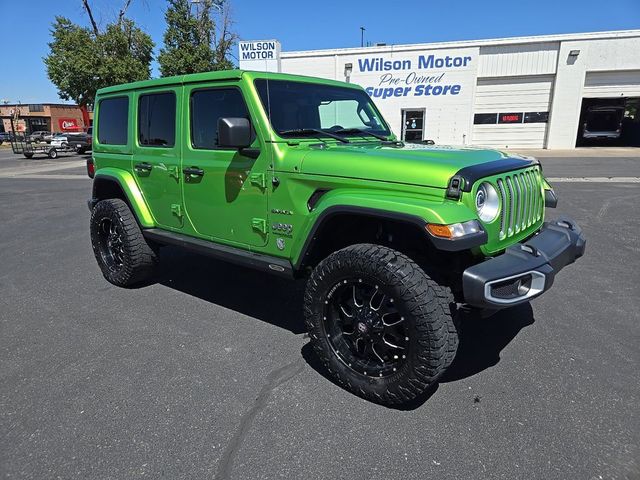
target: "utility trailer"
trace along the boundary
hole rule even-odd
[[[50,158],[53,159],[57,158],[60,152],[71,152],[75,153],[75,148],[66,143],[62,143],[61,145],[54,145],[32,141],[26,131],[18,131],[14,122],[14,118],[10,118],[11,128],[11,132],[10,141],[13,153],[16,154],[22,154],[24,157],[29,159],[38,154],[46,155]]]

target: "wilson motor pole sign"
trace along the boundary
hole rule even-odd
[[[277,72],[281,72],[280,57],[281,47],[279,42],[275,40],[259,40],[257,41],[241,41],[238,45],[238,51],[239,65],[240,69],[247,70]]]

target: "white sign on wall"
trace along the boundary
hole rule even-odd
[[[240,69],[247,70],[276,72],[280,72],[280,57],[281,47],[279,42],[275,40],[259,40],[257,41],[241,41],[238,45],[238,51],[239,65]]]
[[[402,131],[402,110],[424,110],[424,138],[433,139],[438,143],[455,144],[465,144],[471,130],[472,108],[476,82],[479,50],[476,46],[467,48],[408,51],[391,51],[353,55],[346,55],[341,58],[344,68],[338,66],[337,71],[349,75],[349,81],[362,86],[378,106],[396,134],[400,135]]]
[[[446,50],[424,51],[401,54],[386,53],[355,57],[352,61],[351,81],[362,85],[370,96],[380,102],[403,99],[425,100],[452,103],[467,103],[474,87],[476,75],[477,49],[459,49],[455,50]]]

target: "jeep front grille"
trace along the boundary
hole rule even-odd
[[[499,237],[500,241],[522,232],[542,218],[544,207],[544,200],[540,174],[537,168],[523,171],[506,174],[497,179],[498,192],[501,198],[500,226]]]

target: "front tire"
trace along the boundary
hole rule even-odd
[[[107,199],[98,202],[93,208],[90,223],[91,242],[94,254],[105,279],[116,286],[129,287],[147,281],[152,277],[157,261],[156,254],[143,237],[141,230],[133,214],[125,202],[120,199]]]
[[[415,400],[437,382],[451,362],[458,344],[453,319],[455,304],[450,290],[434,281],[413,261],[401,253],[386,247],[370,244],[359,244],[345,248],[330,255],[315,268],[308,282],[305,294],[305,320],[314,350],[328,371],[338,384],[360,396],[385,405],[401,405]]]

